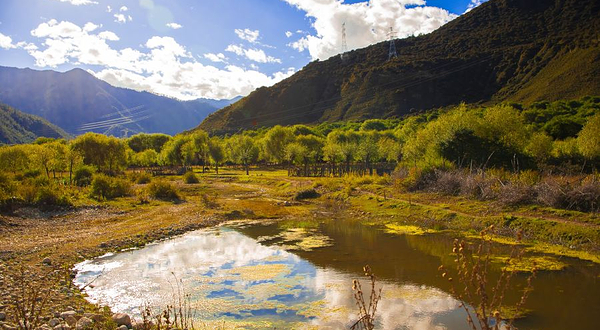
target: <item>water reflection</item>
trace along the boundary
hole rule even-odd
[[[151,306],[162,307],[173,302],[178,284],[189,294],[198,318],[204,320],[225,320],[230,323],[243,322],[246,328],[261,328],[269,326],[303,328],[311,326],[335,329],[346,328],[356,320],[355,304],[352,297],[351,280],[356,276],[325,266],[316,266],[312,263],[279,247],[262,245],[255,240],[234,230],[223,227],[193,232],[174,239],[157,243],[138,250],[109,255],[77,265],[78,274],[74,282],[81,287],[90,284],[85,290],[92,302],[110,306],[113,310],[139,315],[140,306],[147,303]],[[464,327],[464,316],[456,300],[441,290],[429,286],[383,282],[383,297],[378,307],[377,321],[383,329],[430,329],[445,328],[456,329]]]

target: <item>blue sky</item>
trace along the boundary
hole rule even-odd
[[[238,95],[245,95],[258,87],[271,85],[294,73],[312,60],[319,59],[323,60],[341,52],[341,24],[346,23],[348,49],[360,48],[387,39],[389,27],[393,27],[398,37],[428,33],[482,2],[477,0],[372,0],[368,1],[342,0],[2,0],[0,4],[0,65],[64,71],[79,67],[114,85],[140,90],[145,90],[182,99],[204,98],[231,98]]]

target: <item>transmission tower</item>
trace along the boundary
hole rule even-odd
[[[346,33],[346,28],[345,21],[342,25],[342,32],[341,51],[341,59],[346,59],[347,55],[346,54],[348,50],[347,48]]]
[[[390,27],[389,37],[390,39],[390,45],[389,49],[388,60],[390,60],[393,58],[397,58],[397,53],[395,43],[395,39],[396,37],[392,27]]]

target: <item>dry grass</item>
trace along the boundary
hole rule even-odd
[[[499,279],[495,282],[489,282],[489,273],[493,259],[492,241],[488,234],[494,227],[489,227],[481,232],[481,240],[474,251],[469,251],[464,241],[455,240],[452,251],[456,258],[455,262],[457,267],[456,278],[451,277],[449,270],[442,266],[438,267],[442,277],[447,279],[452,285],[452,293],[461,301],[460,305],[467,314],[467,322],[471,329],[495,330],[502,329],[515,329],[513,325],[514,319],[522,313],[524,304],[533,289],[532,282],[537,272],[535,262],[530,270],[531,274],[527,279],[527,283],[522,292],[519,300],[513,308],[507,308],[504,301],[506,294],[512,290],[517,290],[511,281],[518,270],[510,265],[521,260],[524,252],[515,244],[509,257],[504,260],[505,267],[503,267]],[[508,310],[512,310],[511,315],[506,315]],[[521,240],[519,235],[517,241]]]

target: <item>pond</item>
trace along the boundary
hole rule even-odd
[[[377,228],[350,221],[324,221],[308,229],[286,228],[278,223],[231,223],[224,226],[191,232],[182,236],[151,244],[143,248],[105,256],[78,264],[75,284],[84,288],[91,301],[137,317],[143,305],[159,309],[177,302],[182,296],[186,296],[195,317],[207,326],[218,325],[245,328],[348,328],[357,320],[357,310],[352,291],[352,279],[360,279],[367,296],[370,285],[362,271],[364,264],[370,264],[378,279],[377,286],[382,288],[382,297],[377,310],[377,326],[383,329],[466,329],[465,314],[451,294],[448,282],[440,277],[437,267],[451,260],[452,237],[443,233],[417,236],[391,234]],[[600,268],[594,264],[566,258],[569,267],[562,271],[540,272],[534,282],[535,288],[526,307],[532,310],[518,325],[520,329],[536,329],[595,328],[594,316],[600,314]],[[526,275],[519,275],[515,280],[518,286],[523,287]],[[508,294],[507,300],[518,300],[518,294]]]

